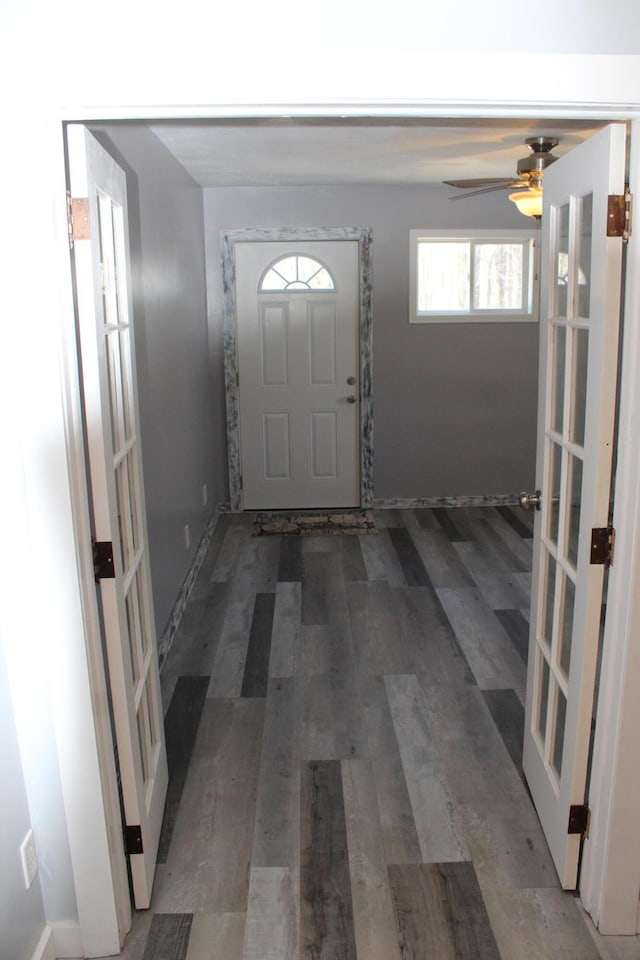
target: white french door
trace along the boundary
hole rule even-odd
[[[360,505],[359,442],[360,409],[359,378],[359,246],[357,240],[323,241],[235,242],[235,252],[241,472],[243,509],[263,509],[355,507]]]
[[[160,695],[157,650],[153,613],[143,484],[131,306],[125,174],[83,125],[70,125],[67,130],[71,194],[75,213],[76,237],[73,248],[86,428],[95,539],[112,555],[112,567],[100,581],[102,611],[135,906],[142,909],[149,906],[168,778]]]
[[[544,214],[542,223],[540,380],[536,485],[541,498],[535,521],[531,622],[525,723],[524,770],[563,888],[577,887],[580,846],[584,825],[586,784],[605,565],[596,562],[599,542],[607,539],[614,432],[623,239],[607,235],[611,216],[607,197],[624,195],[625,126],[617,123],[606,128],[556,162],[544,174]]]

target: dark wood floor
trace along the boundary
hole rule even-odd
[[[506,508],[377,511],[377,535],[323,537],[253,537],[250,516],[222,516],[162,676],[170,781],[152,908],[137,915],[123,955],[130,960],[528,960],[628,960],[640,957],[637,938],[597,938],[582,914],[578,900],[561,889],[522,777],[521,762],[532,535],[525,516]]]

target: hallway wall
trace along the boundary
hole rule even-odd
[[[373,227],[374,431],[374,496],[383,499],[516,493],[531,484],[534,475],[537,390],[538,323],[409,324],[409,229],[414,228],[532,228],[535,222],[520,215],[506,198],[478,197],[463,203],[450,203],[451,187],[321,186],[286,188],[220,188],[204,190],[210,329],[215,364],[221,367],[222,302],[219,231],[231,228],[289,226],[350,226]]]
[[[162,632],[216,502],[226,499],[224,445],[218,431],[212,427],[211,411],[215,404],[211,386],[207,338],[202,191],[145,124],[99,124],[90,127],[127,173],[135,326],[135,335],[146,501],[157,632]],[[185,548],[185,524],[190,528],[190,548]],[[202,487],[206,482],[209,502],[204,505]]]
[[[0,646],[0,744],[0,782],[3,786],[2,813],[2,828],[0,836],[0,942],[3,957],[10,958],[27,957],[32,953],[39,939],[45,923],[45,919],[39,875],[27,892],[24,888],[19,848],[30,826],[30,818],[11,699],[3,651]],[[11,784],[11,791],[5,789]]]

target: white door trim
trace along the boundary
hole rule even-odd
[[[640,726],[640,645],[638,639],[640,628],[640,360],[640,230],[627,246],[627,257],[617,461],[613,525],[616,532],[614,563],[610,571],[589,804],[591,811],[590,839],[585,842],[580,890],[585,907],[603,933],[632,935],[638,931],[640,876],[640,833],[637,829],[637,811],[640,804],[640,765],[638,761],[638,730]],[[631,135],[630,188],[637,198],[640,194],[640,121],[633,122]]]
[[[298,100],[291,101],[291,57],[277,64],[272,57],[269,74],[237,71],[237,56],[232,44],[225,51],[224,46],[218,52],[218,69],[213,87],[209,88],[200,73],[182,78],[175,102],[150,103],[145,100],[150,87],[147,77],[136,95],[128,89],[129,102],[68,100],[60,107],[60,120],[76,121],[193,119],[267,117],[310,118],[399,117],[452,118],[583,118],[622,120],[640,116],[640,57],[636,54],[614,54],[447,51],[416,49],[385,49],[385,81],[372,83],[370,72],[355,68],[361,51],[352,50],[334,70],[323,72],[320,82],[314,70],[301,71],[297,79]],[[207,93],[216,90],[219,100],[207,103]],[[509,77],[509,99],[505,99],[505,77]],[[352,95],[347,101],[342,94],[347,84]],[[78,85],[78,98],[86,92],[84,86]],[[304,56],[308,67],[309,50],[305,47]]]
[[[359,273],[360,307],[359,335],[360,349],[360,506],[364,509],[373,505],[373,404],[372,381],[372,294],[371,259],[372,231],[367,228],[301,228],[252,228],[224,231],[221,237],[224,302],[224,361],[226,404],[227,442],[230,501],[231,511],[238,512],[243,509],[239,423],[238,359],[237,354],[237,317],[235,287],[235,244],[239,242],[300,241],[333,240],[357,241],[359,245]]]

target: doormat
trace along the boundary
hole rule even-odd
[[[275,535],[279,536],[302,535],[324,536],[339,535],[364,535],[377,533],[372,511],[351,511],[342,513],[324,512],[287,512],[259,513],[254,519],[253,536],[264,536]]]

